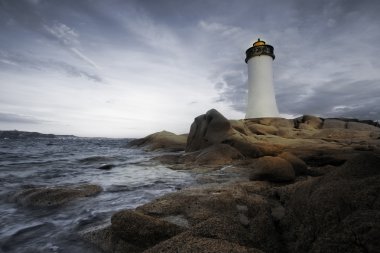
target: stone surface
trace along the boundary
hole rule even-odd
[[[11,195],[10,200],[15,202],[23,206],[34,207],[54,207],[62,205],[67,203],[78,198],[92,196],[97,194],[101,192],[102,188],[97,185],[86,184],[86,185],[73,186],[69,186],[42,188],[31,188],[22,190],[17,192],[12,196]]]
[[[303,115],[301,119],[301,123],[302,123],[310,127],[315,129],[319,129],[321,128],[323,124],[323,120],[321,118],[310,115]]]
[[[325,119],[323,123],[323,124],[322,128],[325,129],[333,128],[344,129],[346,128],[346,125],[347,123],[343,121],[335,119]]]
[[[164,220],[159,219],[137,212],[128,210],[124,210],[116,213],[112,216],[111,221],[112,224],[111,227],[114,234],[125,241],[140,247],[145,248],[152,246],[156,244],[161,241],[168,239],[173,236],[182,232],[183,228],[171,223]]]
[[[309,174],[308,173],[308,171],[306,163],[302,160],[293,154],[289,152],[284,152],[277,156],[288,161],[292,166],[294,170],[296,176],[305,175]]]
[[[347,122],[347,129],[362,131],[380,131],[380,128],[375,126],[359,122]]]
[[[161,243],[143,252],[146,253],[179,253],[177,252],[186,253],[219,253],[223,252],[234,253],[264,253],[257,249],[244,247],[244,246],[224,240],[200,237],[195,237],[191,235],[186,234],[182,234]]]
[[[129,147],[141,147],[145,149],[150,151],[159,150],[176,151],[180,151],[184,150],[186,145],[187,139],[187,135],[177,135],[173,133],[166,131],[160,131],[162,132],[155,133],[143,138],[130,141],[128,144]]]
[[[265,156],[256,160],[252,166],[254,169],[253,173],[250,176],[250,180],[267,180],[273,182],[287,182],[295,180],[295,173],[293,168],[291,164],[286,160],[279,157],[275,157]]]
[[[185,153],[165,153],[154,158],[152,162],[162,162],[169,168],[193,170],[197,185],[160,197],[133,210],[119,212],[112,217],[112,225],[87,235],[106,252],[241,252],[380,252],[380,197],[380,133],[374,121],[364,125],[359,120],[345,119],[327,119],[306,115],[293,120],[277,118],[269,118],[242,120],[228,120],[216,110],[212,110],[196,118],[190,130]]]
[[[287,212],[281,223],[287,245],[290,252],[375,252],[380,249],[379,245],[380,237],[379,215],[380,209],[380,158],[372,154],[362,154],[348,161],[342,166],[320,178],[298,186],[286,205]]]
[[[81,238],[90,243],[96,246],[104,252],[115,253],[122,253],[126,252],[131,253],[138,253],[143,251],[144,249],[129,243],[116,236],[113,232],[111,226],[105,225],[101,225],[103,226],[98,226],[90,228],[80,232],[79,234]]]
[[[261,135],[266,135],[268,134],[275,135],[277,134],[279,130],[277,127],[269,125],[263,125],[250,120],[245,120],[245,125],[247,126],[251,133]]]
[[[187,141],[186,150],[187,152],[194,151],[205,148],[211,145],[223,142],[232,132],[232,128],[230,122],[221,114],[215,109],[210,109],[206,114],[196,117],[193,123],[192,123]]]
[[[194,164],[205,165],[226,165],[237,159],[239,159],[243,158],[243,155],[236,149],[235,148],[225,144],[215,144],[204,149],[195,157],[195,159]]]

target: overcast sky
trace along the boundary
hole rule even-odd
[[[228,118],[244,118],[247,92],[247,67],[244,61],[246,51],[258,37],[274,46],[276,58],[274,62],[274,84],[280,113],[285,117],[294,117],[304,114],[310,114],[326,117],[353,117],[363,119],[380,120],[380,1],[370,0],[353,1],[347,0],[267,0],[211,1],[107,0],[0,0],[0,129],[5,130],[13,129],[61,134],[73,134],[81,136],[140,137],[164,129],[178,133],[187,133],[194,118],[214,107]]]

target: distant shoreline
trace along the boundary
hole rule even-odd
[[[45,134],[37,132],[20,131],[16,130],[0,130],[0,139],[22,139],[41,138],[65,138],[69,137],[70,138],[76,137],[78,136],[70,135],[61,135],[49,134]]]

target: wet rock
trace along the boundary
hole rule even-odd
[[[286,160],[279,157],[265,156],[257,159],[252,166],[254,169],[253,173],[250,176],[250,180],[265,180],[273,182],[287,182],[295,180],[295,173],[293,168],[291,164]]]
[[[175,215],[182,214],[191,225],[197,224],[210,218],[217,216],[223,216],[234,217],[238,215],[238,211],[236,207],[237,202],[246,197],[246,191],[241,187],[235,187],[227,188],[222,185],[216,184],[215,187],[198,188],[194,187],[170,194],[164,196],[137,208],[137,211],[144,213],[151,216],[160,217],[165,217],[171,215]]]
[[[102,156],[90,156],[92,157],[88,157],[80,159],[79,162],[86,164],[101,163],[111,162],[113,159],[112,157]]]
[[[96,246],[106,253],[121,253],[125,252],[132,253],[138,253],[143,251],[144,249],[135,245],[129,243],[116,236],[113,232],[111,226],[107,225],[101,225],[84,230],[79,233],[80,237],[86,241]]]
[[[147,150],[152,151],[156,150],[177,151],[183,151],[185,148],[187,139],[187,135],[177,135],[173,133],[166,131],[160,131],[162,132],[155,133],[143,138],[130,141],[128,144],[129,147],[141,147]]]
[[[105,170],[110,170],[116,166],[112,164],[104,164],[102,165],[96,169]]]
[[[161,241],[168,239],[173,236],[182,232],[184,229],[172,223],[159,219],[137,212],[128,210],[124,210],[116,213],[112,216],[111,221],[112,225],[111,226],[113,233],[120,238],[132,244],[137,245],[140,247],[146,248],[154,245]]]
[[[62,205],[67,203],[78,198],[85,197],[89,197],[97,194],[101,192],[102,188],[97,185],[85,184],[87,185],[57,187],[35,188],[25,189],[18,192],[13,195],[10,200],[15,202],[23,206],[36,207],[54,207]]]

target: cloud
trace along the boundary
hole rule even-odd
[[[3,111],[20,115],[34,115],[39,118],[50,118],[71,126],[59,128],[74,133],[101,135],[120,135],[139,136],[163,129],[185,132],[194,117],[214,107],[230,118],[242,117],[245,111],[247,94],[247,67],[244,61],[246,50],[258,36],[275,47],[276,59],[273,64],[275,89],[280,112],[290,115],[315,114],[326,117],[345,116],[378,118],[380,63],[377,56],[380,52],[380,33],[378,28],[380,4],[375,1],[329,0],[314,1],[294,0],[285,1],[267,0],[264,8],[258,8],[256,1],[242,0],[237,4],[230,1],[148,1],[94,0],[88,1],[0,0],[0,26],[2,33],[0,40],[0,98]],[[93,85],[93,82],[107,82],[107,85]],[[115,120],[119,117],[126,117],[131,121]],[[122,132],[134,128],[135,132]]]
[[[66,25],[62,23],[57,22],[50,26],[46,24],[43,24],[42,27],[44,31],[54,39],[65,48],[75,55],[75,56],[88,64],[96,69],[99,69],[99,66],[92,60],[77,48],[77,46],[80,46],[79,38],[79,34],[71,28]]]
[[[238,34],[242,32],[242,29],[238,27],[234,26],[225,25],[221,23],[215,22],[209,22],[202,20],[199,22],[199,26],[203,29],[210,32],[217,33],[218,33],[223,36],[233,36]]]
[[[0,51],[0,63],[7,65],[8,67],[15,68],[19,69],[20,67],[25,68],[38,70],[42,71],[43,70],[52,70],[63,73],[69,76],[74,77],[84,77],[91,81],[98,82],[104,82],[103,78],[97,74],[89,72],[79,67],[69,64],[65,62],[52,59],[48,59],[36,58],[34,56],[23,54],[17,53],[13,53],[2,51]]]
[[[53,19],[48,19],[43,16],[42,15],[39,9],[39,1],[31,1],[22,0],[18,1],[2,1],[0,7],[2,7],[0,10],[12,20],[12,22],[16,22],[25,28],[30,30],[43,36],[51,41],[58,43],[62,49],[66,50],[76,57],[95,69],[99,69],[98,65],[80,49],[81,45],[79,32],[70,27],[66,24],[57,21]]]
[[[280,95],[279,103],[284,109],[284,113],[295,114],[296,112],[306,114],[313,114],[328,117],[349,117],[363,119],[369,119],[380,120],[380,91],[378,88],[380,84],[380,79],[376,80],[368,80],[352,81],[345,79],[338,80],[333,80],[318,86],[314,87],[309,95],[297,99],[297,95],[294,95],[295,99],[290,99],[284,100]],[[290,98],[292,94],[281,95]]]
[[[0,112],[0,122],[3,123],[14,123],[33,124],[41,124],[49,122],[50,121],[47,121],[35,118],[31,116],[17,114]]]
[[[246,73],[243,71],[232,71],[223,74],[221,81],[215,84],[215,87],[218,92],[219,98],[215,102],[223,102],[229,104],[234,110],[242,112],[246,112],[247,94],[248,94],[247,89],[247,82]]]

